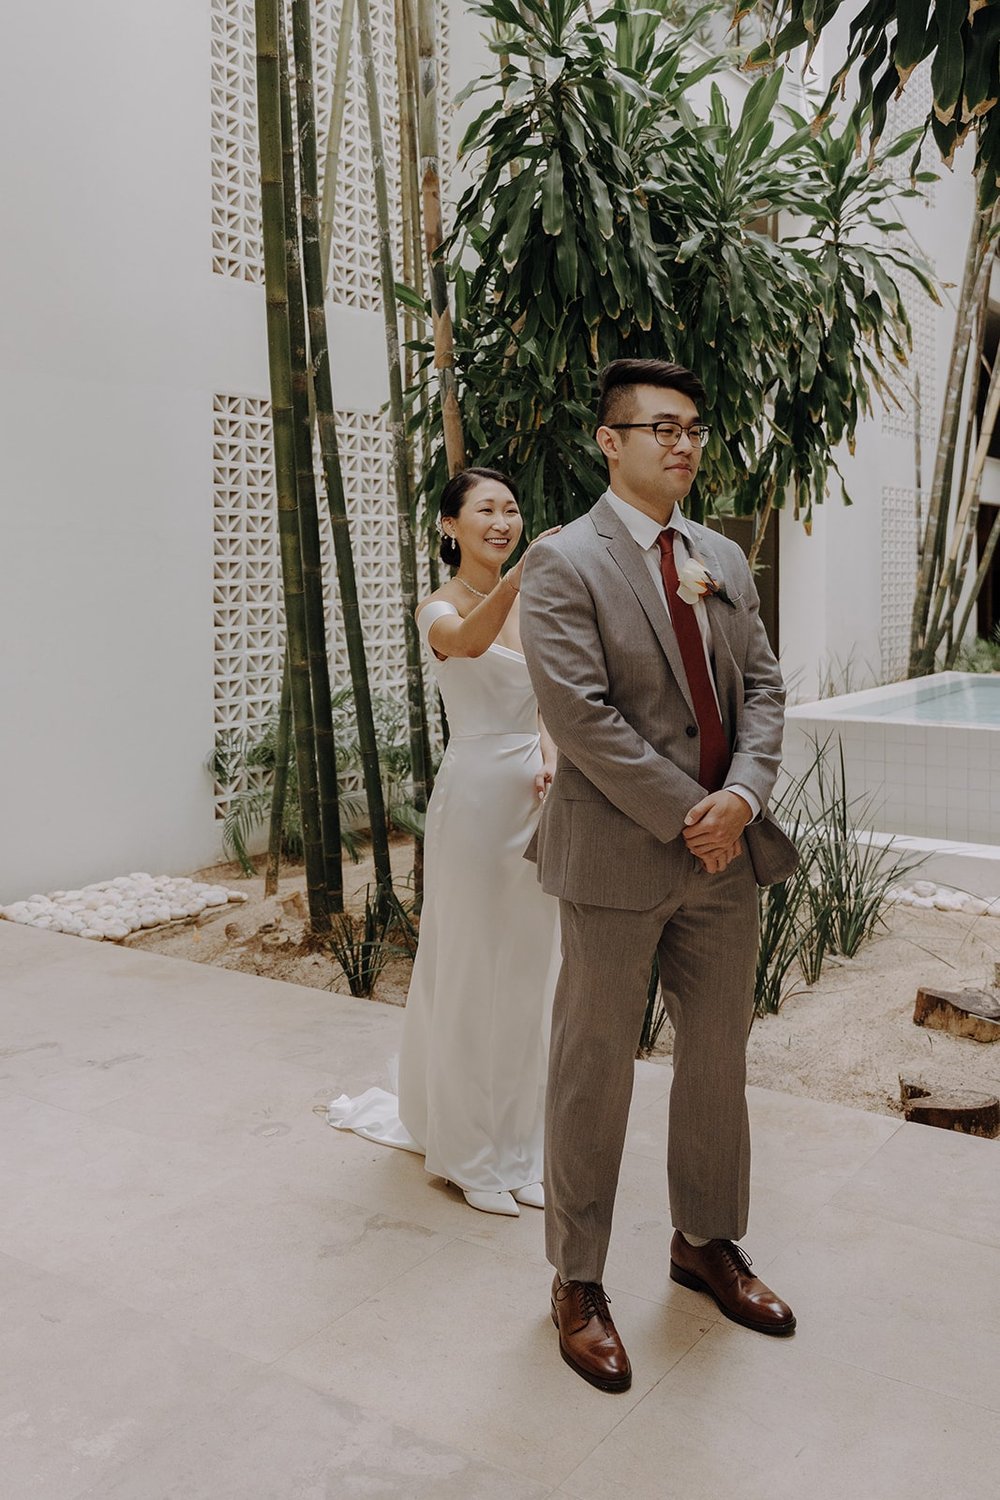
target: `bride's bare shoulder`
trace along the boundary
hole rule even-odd
[[[461,591],[453,580],[447,580],[444,584],[423,599],[419,600],[415,610],[415,618],[419,619],[421,613],[428,604],[439,602],[445,602],[453,606],[459,614],[463,613],[460,605],[464,602]]]

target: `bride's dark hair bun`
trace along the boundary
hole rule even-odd
[[[518,498],[515,484],[508,475],[491,468],[472,466],[459,472],[448,481],[442,493],[439,510],[440,524],[447,518],[457,518],[467,496],[480,480],[489,480],[497,482],[508,488],[516,502]],[[451,536],[443,533],[440,549],[440,559],[448,566],[457,569],[462,558],[458,542]]]

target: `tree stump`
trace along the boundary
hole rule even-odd
[[[906,1120],[986,1138],[996,1138],[1000,1133],[1000,1099],[994,1096],[948,1086],[938,1087],[900,1076],[900,1091]]]
[[[958,992],[939,990],[925,986],[917,990],[913,1019],[915,1024],[983,1042],[1000,1041],[1000,1004],[995,993],[984,990],[967,989]]]

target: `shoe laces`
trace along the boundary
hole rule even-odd
[[[729,1260],[738,1274],[752,1274],[752,1260],[742,1248],[733,1241],[724,1240],[718,1242],[724,1254]]]
[[[587,1322],[595,1316],[606,1323],[610,1322],[609,1299],[600,1283],[580,1282],[581,1312]],[[563,1300],[571,1283],[562,1283],[556,1293],[556,1300]]]

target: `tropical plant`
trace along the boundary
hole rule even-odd
[[[781,70],[754,83],[735,118],[716,88],[706,118],[699,118],[688,97],[693,86],[724,60],[688,61],[694,19],[675,31],[661,25],[666,0],[637,8],[618,0],[595,22],[588,3],[484,0],[473,8],[497,26],[498,71],[476,85],[491,97],[467,133],[461,150],[475,162],[476,179],[459,204],[450,249],[456,306],[456,357],[466,439],[484,461],[510,466],[518,475],[529,531],[571,519],[604,487],[603,465],[591,436],[594,371],[611,357],[670,356],[695,367],[707,386],[713,434],[703,458],[692,509],[729,505],[740,514],[769,514],[790,492],[804,520],[823,497],[836,443],[850,441],[874,391],[892,398],[889,379],[906,358],[910,330],[896,278],[907,272],[932,291],[923,263],[901,250],[883,251],[868,232],[897,228],[891,200],[911,192],[855,160],[856,120],[839,135],[828,125],[819,134],[780,104]],[[427,435],[433,460],[424,488],[435,488],[443,477],[439,416],[433,412]],[[770,230],[781,212],[795,218],[795,237],[776,241]],[[912,135],[891,144],[879,162],[916,144]]]
[[[364,913],[359,917],[345,910],[334,917],[324,943],[342,969],[352,995],[359,998],[370,996],[383,969],[396,950],[388,941],[388,928],[395,914],[387,910],[377,891],[374,900],[370,888],[366,887]]]
[[[991,207],[1000,193],[1000,122],[998,76],[1000,65],[1000,7],[986,0],[870,0],[855,12],[850,24],[846,53],[838,65],[819,113],[825,116],[853,73],[861,104],[870,111],[870,136],[873,149],[885,127],[889,102],[905,88],[914,71],[929,60],[933,101],[921,134],[930,131],[945,163],[951,166],[956,150],[971,133],[976,139],[976,171],[981,209]],[[804,45],[807,60],[826,29],[841,10],[844,0],[787,0],[776,34],[751,54],[750,65],[768,63],[787,52]],[[737,18],[753,7],[737,4]]]
[[[998,219],[997,205],[988,213],[974,214],[959,293],[932,481],[920,543],[911,630],[909,676],[933,672],[939,650],[945,644],[947,665],[951,665],[987,572],[996,543],[996,527],[983,553],[972,591],[966,588],[966,576],[976,535],[982,475],[996,420],[1000,370],[995,363],[982,424],[977,415],[978,365],[982,357]],[[968,601],[963,618],[956,630],[956,615],[964,596]],[[968,379],[970,361],[973,365],[973,380]]]
[[[956,670],[967,672],[984,673],[1000,672],[1000,628],[995,627],[992,636],[988,638],[978,637],[973,641],[963,645],[957,654],[954,664]]]
[[[222,731],[208,764],[216,784],[230,791],[221,829],[224,847],[237,859],[246,876],[257,873],[248,847],[253,835],[268,819],[274,783],[281,770],[280,711],[276,711],[255,731]],[[411,768],[405,705],[388,695],[375,695],[372,704],[380,768],[391,825],[416,837],[423,832],[423,818],[413,806],[410,785]],[[365,838],[364,827],[367,799],[359,789],[345,785],[352,777],[359,781],[364,761],[351,689],[345,686],[332,696],[332,715],[341,775],[340,822],[342,847],[356,861]],[[281,831],[282,853],[290,859],[301,858],[303,850],[301,813],[296,760],[286,749],[284,810]],[[391,887],[387,894],[386,912],[393,906]]]
[[[667,1011],[659,980],[659,964],[657,958],[654,954],[647,990],[647,1000],[640,1039],[637,1051],[638,1058],[647,1057],[653,1051],[667,1019]]]
[[[849,794],[842,742],[832,737],[814,744],[810,763],[800,778],[790,779],[772,809],[798,847],[800,863],[788,880],[759,891],[761,934],[755,982],[755,1014],[772,1014],[799,985],[817,983],[828,953],[851,958],[882,924],[888,891],[914,870],[920,860],[896,850],[893,838],[884,843],[871,838],[875,807],[873,797],[854,798]]]
[[[852,958],[883,922],[886,893],[913,872],[920,860],[908,854],[893,852],[894,840],[886,846],[870,838],[877,804],[873,795],[853,799],[848,792],[843,743],[837,735],[835,752],[829,740],[817,749],[814,771],[802,790],[802,806],[809,817],[814,836],[811,846],[811,875],[828,916],[830,952]]]

